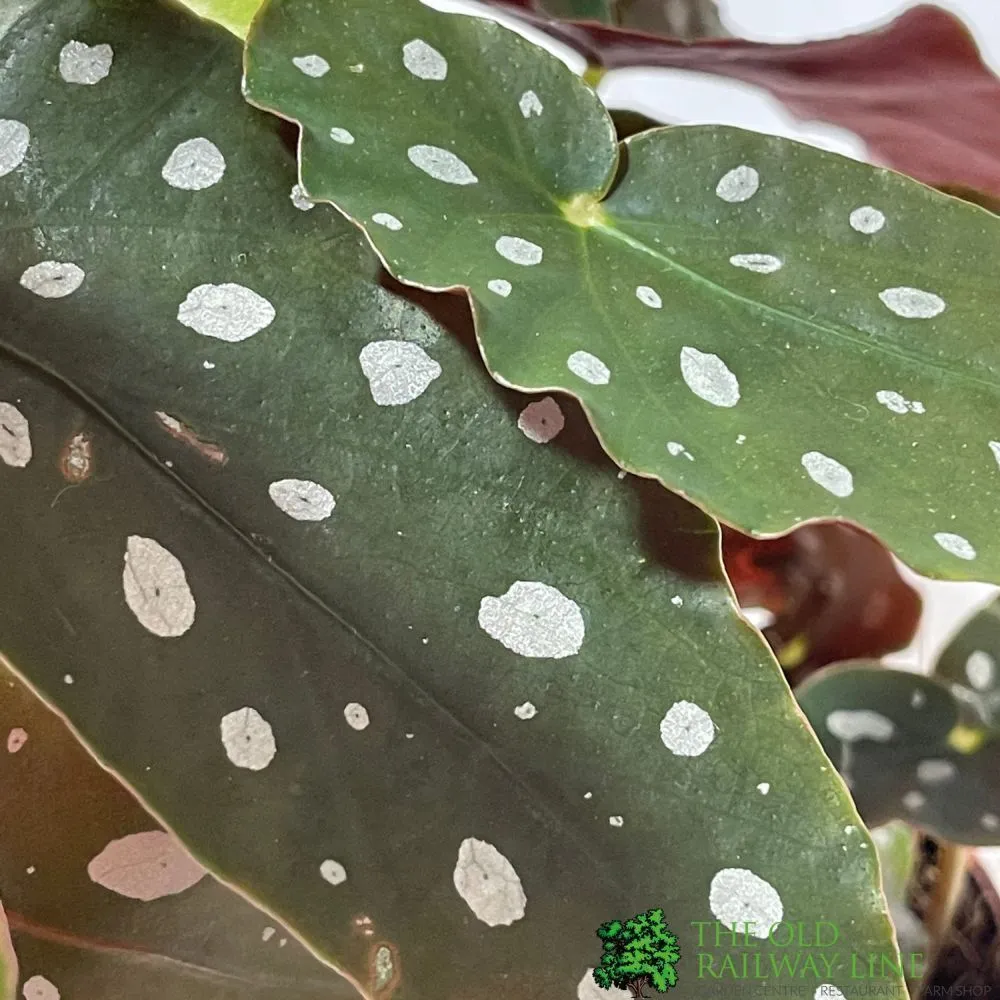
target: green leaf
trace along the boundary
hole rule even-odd
[[[850,789],[864,821],[873,827],[898,817],[951,841],[968,844],[1000,844],[1000,740],[987,730],[945,683],[939,679],[858,661],[828,667],[814,674],[796,689],[799,703]]]
[[[39,997],[45,981],[67,998],[118,998],[159,997],[193,1000],[357,1000],[355,987],[318,961],[272,919],[206,874],[75,739],[66,724],[0,664],[0,739],[8,745],[0,775],[0,800],[12,807],[0,829],[0,883],[21,961],[24,996]]]
[[[414,285],[468,289],[484,356],[499,382],[529,390],[558,389],[581,398],[607,450],[624,469],[659,479],[732,524],[757,533],[781,532],[810,517],[846,517],[876,532],[908,563],[936,576],[1000,579],[1000,539],[986,527],[998,517],[999,347],[990,319],[998,307],[991,262],[1000,254],[1000,224],[994,216],[893,173],[780,139],[717,126],[664,128],[636,135],[619,149],[610,119],[593,92],[555,58],[499,25],[410,3],[324,4],[274,0],[255,22],[247,53],[247,93],[253,103],[301,124],[301,177],[311,197],[332,202],[364,228],[395,276]],[[294,62],[307,55],[328,71],[312,77]]]
[[[209,869],[261,904],[378,999],[571,997],[600,959],[599,924],[656,905],[693,955],[692,920],[709,921],[742,898],[761,916],[837,920],[844,941],[830,981],[848,983],[850,953],[895,953],[870,841],[841,832],[858,818],[758,635],[739,619],[719,564],[719,530],[705,515],[653,483],[620,479],[571,401],[536,406],[495,384],[481,367],[460,298],[427,299],[451,314],[451,330],[384,288],[361,236],[326,206],[300,211],[289,197],[296,171],[279,123],[241,101],[239,47],[219,31],[155,6],[58,1],[17,24],[0,51],[2,115],[31,127],[26,159],[0,181],[0,400],[5,403],[0,523],[5,580],[0,648]],[[113,47],[109,74],[93,86],[70,86],[52,69],[69,38]],[[692,960],[676,996],[704,995]],[[474,858],[492,878],[477,896]],[[395,979],[373,960],[384,943]]]
[[[997,666],[1000,661],[1000,600],[994,600],[971,617],[956,633],[941,654],[934,668],[934,674],[949,685],[953,695],[966,705],[974,709],[980,722],[994,731],[1000,730],[1000,671]]]
[[[188,8],[197,15],[224,27],[238,38],[242,39],[246,37],[252,18],[261,5],[261,0],[175,0],[180,5]]]

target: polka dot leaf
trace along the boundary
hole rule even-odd
[[[653,128],[618,145],[610,118],[593,91],[553,56],[495,22],[432,9],[414,0],[309,7],[294,0],[273,0],[254,22],[247,48],[247,99],[301,125],[301,180],[312,198],[333,203],[362,227],[395,277],[425,288],[463,287],[471,298],[484,360],[499,382],[528,391],[559,389],[580,398],[608,453],[625,469],[661,480],[727,522],[758,533],[780,533],[809,518],[834,517],[855,521],[876,533],[906,562],[933,576],[1000,580],[1000,538],[986,528],[1000,513],[1000,466],[990,440],[1000,434],[1000,341],[993,327],[998,302],[989,262],[1000,256],[1000,221],[989,213],[894,173],[783,139],[720,126]],[[321,80],[306,79],[291,62],[308,41],[333,67]],[[435,54],[436,76],[404,57],[415,40]],[[348,147],[330,139],[331,127],[346,129],[356,140]],[[400,223],[390,230],[375,219],[386,212]],[[686,455],[669,450],[670,441],[683,441]]]
[[[719,563],[719,528],[699,509],[655,483],[619,478],[575,401],[556,390],[531,396],[498,384],[468,348],[476,333],[462,311],[436,315],[441,298],[410,299],[384,287],[365,236],[322,201],[297,170],[283,125],[242,99],[240,43],[174,5],[133,0],[40,0],[0,41],[0,119],[24,124],[0,133],[0,278],[0,542],[5,580],[0,650],[207,869],[268,911],[249,939],[253,948],[280,950],[282,922],[353,982],[353,994],[407,1000],[592,997],[601,923],[660,906],[680,943],[679,990],[695,979],[691,920],[775,919],[839,922],[842,981],[851,955],[894,951],[871,845],[862,834],[844,856],[841,829],[859,819],[760,638],[737,614]],[[481,191],[496,169],[435,135],[412,136],[402,153],[414,175],[453,193]],[[510,226],[491,234],[491,303],[518,302],[524,278],[554,260],[547,235]],[[368,50],[345,59],[318,32],[287,54],[295,87],[324,87],[341,73],[376,81]],[[461,78],[465,63],[438,37],[413,31],[397,39],[406,85],[440,89]],[[95,834],[78,875],[98,856],[103,880],[84,887],[145,912],[201,894],[209,879],[149,903],[110,890],[134,884],[106,877],[107,845],[151,826]],[[684,358],[699,392],[742,404],[718,346],[697,342]],[[60,50],[73,38],[112,49],[109,73],[92,85],[69,83],[58,72]],[[622,368],[597,344],[568,350],[584,386],[614,388]],[[324,122],[317,138],[346,158],[370,147],[368,126],[345,115]],[[518,88],[513,114],[544,129],[559,100],[543,78]],[[46,743],[34,722],[10,721],[6,769],[25,767]],[[408,207],[385,202],[369,213],[377,232],[402,239],[420,223]],[[670,315],[670,296],[649,277],[628,288],[628,301],[651,316]],[[680,463],[703,461],[691,433],[676,432]],[[194,989],[136,987],[127,995],[199,997]],[[116,942],[119,933],[100,927],[69,930]],[[96,818],[67,794],[79,823]],[[729,253],[780,253],[751,245]],[[761,939],[758,954],[785,954]]]
[[[985,722],[964,689],[940,675],[925,676],[862,661],[831,665],[809,677],[797,690],[801,705],[828,754],[849,787],[863,819],[871,828],[899,818],[948,840],[971,845],[1000,845],[1000,749],[995,739],[996,729]],[[976,617],[969,626],[981,624]]]
[[[950,684],[963,702],[975,709],[979,716],[991,729],[1000,731],[1000,601],[994,599],[974,615],[959,629],[939,656],[934,671],[935,675]]]

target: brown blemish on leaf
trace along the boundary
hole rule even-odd
[[[378,996],[379,1000],[387,1000],[399,986],[401,975],[400,962],[397,948],[389,942],[382,941],[373,945],[369,953],[369,981],[372,994]]]
[[[82,431],[75,434],[62,449],[59,456],[59,466],[63,478],[72,485],[77,485],[90,477],[93,471],[93,454],[92,437],[89,433]]]
[[[22,727],[16,727],[11,729],[8,735],[6,744],[8,753],[17,753],[24,745],[28,739],[28,734]]]
[[[202,439],[188,426],[176,418],[162,411],[156,411],[155,415],[160,424],[171,436],[196,450],[203,457],[213,464],[224,465],[228,460],[228,456],[223,448],[219,445]]]

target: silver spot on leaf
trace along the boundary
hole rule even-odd
[[[767,782],[760,782],[756,787],[759,793],[763,795],[767,795],[770,790],[770,784]]]
[[[933,536],[938,545],[944,550],[961,559],[968,561],[975,560],[977,553],[975,547],[963,536],[949,532],[938,532]]]
[[[336,886],[341,884],[347,880],[347,872],[343,865],[332,859],[325,859],[320,866],[320,873],[322,878],[331,885]]]
[[[0,402],[0,459],[8,466],[19,468],[26,467],[32,457],[32,450],[28,420],[17,407],[7,402]]]
[[[464,161],[448,150],[432,145],[418,144],[408,148],[407,157],[412,164],[436,180],[453,185],[469,185],[478,183],[478,178]]]
[[[0,119],[0,177],[7,175],[20,166],[26,156],[30,141],[30,132],[27,126],[19,121],[11,119]]]
[[[302,56],[297,56],[292,58],[292,64],[305,75],[314,78],[320,78],[330,71],[330,64],[322,57],[316,54],[309,54]]]
[[[730,264],[735,267],[762,274],[771,274],[781,269],[784,261],[773,255],[761,253],[733,254],[729,259]]]
[[[418,38],[407,42],[402,48],[404,66],[412,75],[424,80],[442,81],[447,77],[448,65],[446,58],[436,49],[424,41]]]
[[[885,225],[886,217],[881,211],[871,206],[862,206],[850,212],[849,221],[850,225],[855,231],[867,235],[873,234],[881,230]]]
[[[680,354],[680,366],[683,379],[694,394],[713,405],[721,407],[733,407],[740,401],[740,388],[737,378],[721,358],[714,354],[704,352],[692,347],[684,346]]]
[[[362,731],[370,725],[370,717],[366,708],[358,702],[351,702],[346,705],[344,709],[344,716],[346,721],[351,728],[357,731]]]
[[[811,479],[818,485],[837,497],[844,498],[850,496],[854,491],[853,476],[848,468],[836,460],[818,451],[812,451],[801,455],[801,464]]]
[[[936,317],[946,309],[946,302],[934,293],[906,286],[887,288],[879,293],[879,298],[890,311],[903,318],[923,319]]]
[[[355,136],[349,131],[341,127],[331,127],[329,131],[330,138],[337,143],[347,145],[351,145],[355,143]]]
[[[192,289],[178,308],[177,318],[179,322],[202,335],[233,343],[240,342],[258,333],[270,325],[276,316],[275,309],[269,301],[247,287],[234,283],[202,284]]]
[[[957,769],[953,762],[943,759],[927,759],[919,762],[916,770],[917,780],[924,784],[937,784],[955,779],[957,773]]]
[[[297,183],[292,186],[290,197],[295,208],[301,211],[311,211],[317,204],[308,197],[300,184]]]
[[[837,988],[831,984],[822,984],[814,991],[813,1000],[846,1000],[844,994]]]
[[[522,720],[529,720],[535,717],[537,713],[537,708],[531,701],[526,701],[515,707],[514,712],[515,716]]]
[[[783,919],[783,906],[780,896],[771,884],[748,869],[742,868],[727,868],[719,871],[710,882],[709,905],[713,915],[729,929],[743,931],[759,938],[767,938],[771,928]]]
[[[1000,827],[1000,817],[998,817],[992,813],[985,813],[980,817],[980,822],[984,829],[991,831],[997,831]]]
[[[294,519],[302,521],[319,521],[328,518],[335,508],[335,500],[331,492],[318,483],[308,480],[290,478],[272,482],[268,488],[269,496],[278,508]]]
[[[532,90],[527,90],[521,96],[518,103],[521,114],[526,120],[533,116],[540,116],[543,111],[543,106],[536,93]]]
[[[508,297],[512,289],[511,283],[504,279],[493,279],[487,282],[487,288],[495,294],[504,298]]]
[[[133,535],[128,537],[122,579],[124,597],[127,605],[143,627],[153,634],[162,637],[178,637],[187,632],[194,622],[196,605],[182,565],[174,555],[154,539]]]
[[[53,261],[49,260],[41,262],[26,269],[20,277],[20,285],[42,298],[63,298],[75,292],[84,281],[85,273],[76,263]]]
[[[665,747],[677,756],[699,756],[705,752],[714,740],[716,729],[710,715],[697,705],[687,701],[678,701],[672,705],[660,722],[660,737]]]
[[[543,248],[536,244],[519,237],[505,235],[498,238],[495,243],[495,249],[503,257],[513,263],[523,266],[535,266],[543,260]]]
[[[227,757],[236,767],[256,771],[266,768],[272,761],[276,753],[276,745],[272,728],[268,722],[253,708],[246,706],[226,714],[220,721],[220,735]]]
[[[198,191],[206,189],[221,181],[226,169],[226,160],[216,145],[205,137],[197,137],[178,144],[167,159],[161,171],[162,178],[171,186],[179,190]]]
[[[718,197],[724,201],[731,203],[740,203],[749,200],[759,189],[760,179],[758,171],[749,165],[744,164],[734,168],[723,175],[718,182],[715,190]]]
[[[638,300],[645,305],[651,308],[658,309],[662,308],[662,300],[659,294],[649,286],[641,285],[636,288],[635,293]]]
[[[369,382],[372,397],[376,404],[389,406],[406,404],[418,398],[441,373],[443,369],[418,345],[412,342],[387,340],[368,343],[360,352],[359,359],[362,371]]]
[[[107,44],[88,45],[79,41],[73,40],[64,45],[59,54],[59,72],[64,81],[71,84],[86,85],[94,85],[106,78],[110,72],[113,60],[113,48]]]
[[[890,390],[881,390],[876,393],[876,400],[892,412],[899,414],[911,413],[922,414],[926,411],[924,405],[921,401],[910,401],[904,398],[900,393]]]
[[[453,880],[456,890],[478,919],[492,927],[500,925],[508,926],[525,915],[526,898],[519,876],[507,858],[490,843],[474,838],[466,838],[460,845]]]
[[[611,375],[610,369],[597,356],[585,351],[574,351],[567,360],[567,367],[571,372],[592,385],[604,385],[609,382]]]
[[[198,882],[208,873],[179,843],[173,836],[161,829],[133,834],[111,841],[87,864],[87,873],[92,881],[121,896],[146,902],[181,893]]]
[[[993,657],[987,652],[980,650],[975,650],[968,657],[965,666],[965,672],[970,684],[975,690],[984,691],[991,687],[995,678],[996,663]]]
[[[905,808],[909,811],[919,811],[926,803],[926,798],[924,794],[917,790],[910,790],[902,798],[902,802]]]
[[[398,231],[402,229],[402,222],[392,214],[384,212],[377,212],[372,217],[373,222],[391,231]]]
[[[882,714],[870,709],[841,709],[830,712],[826,718],[826,727],[833,736],[843,742],[852,742],[865,739],[881,742],[887,742],[893,737],[895,730],[893,722]]]
[[[22,994],[25,1000],[60,1000],[61,996],[60,992],[54,984],[44,976],[36,974],[30,977],[23,985]]]
[[[589,968],[577,985],[576,1000],[633,1000],[633,995],[629,990],[616,988],[604,989],[598,986],[593,977],[594,968]]]
[[[556,588],[540,582],[530,581],[515,581],[501,597],[486,596],[481,600],[478,615],[478,625],[489,635],[508,649],[525,657],[558,659],[574,655],[580,651],[585,633],[585,625],[579,605]]]
[[[565,424],[565,418],[557,402],[551,397],[547,396],[541,400],[530,403],[521,411],[518,420],[518,427],[530,441],[541,444],[548,443],[561,432]]]

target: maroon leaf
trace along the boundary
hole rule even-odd
[[[940,8],[925,5],[911,9],[883,28],[837,39],[779,46],[731,39],[687,43],[591,22],[558,22],[535,12],[529,5],[515,3],[519,16],[580,51],[592,64],[608,69],[639,66],[676,68],[722,75],[761,87],[783,102],[790,112],[804,119],[826,121],[845,128],[864,138],[875,160],[932,185],[961,184],[1000,195],[1000,80],[984,63],[972,38],[960,19]]]

